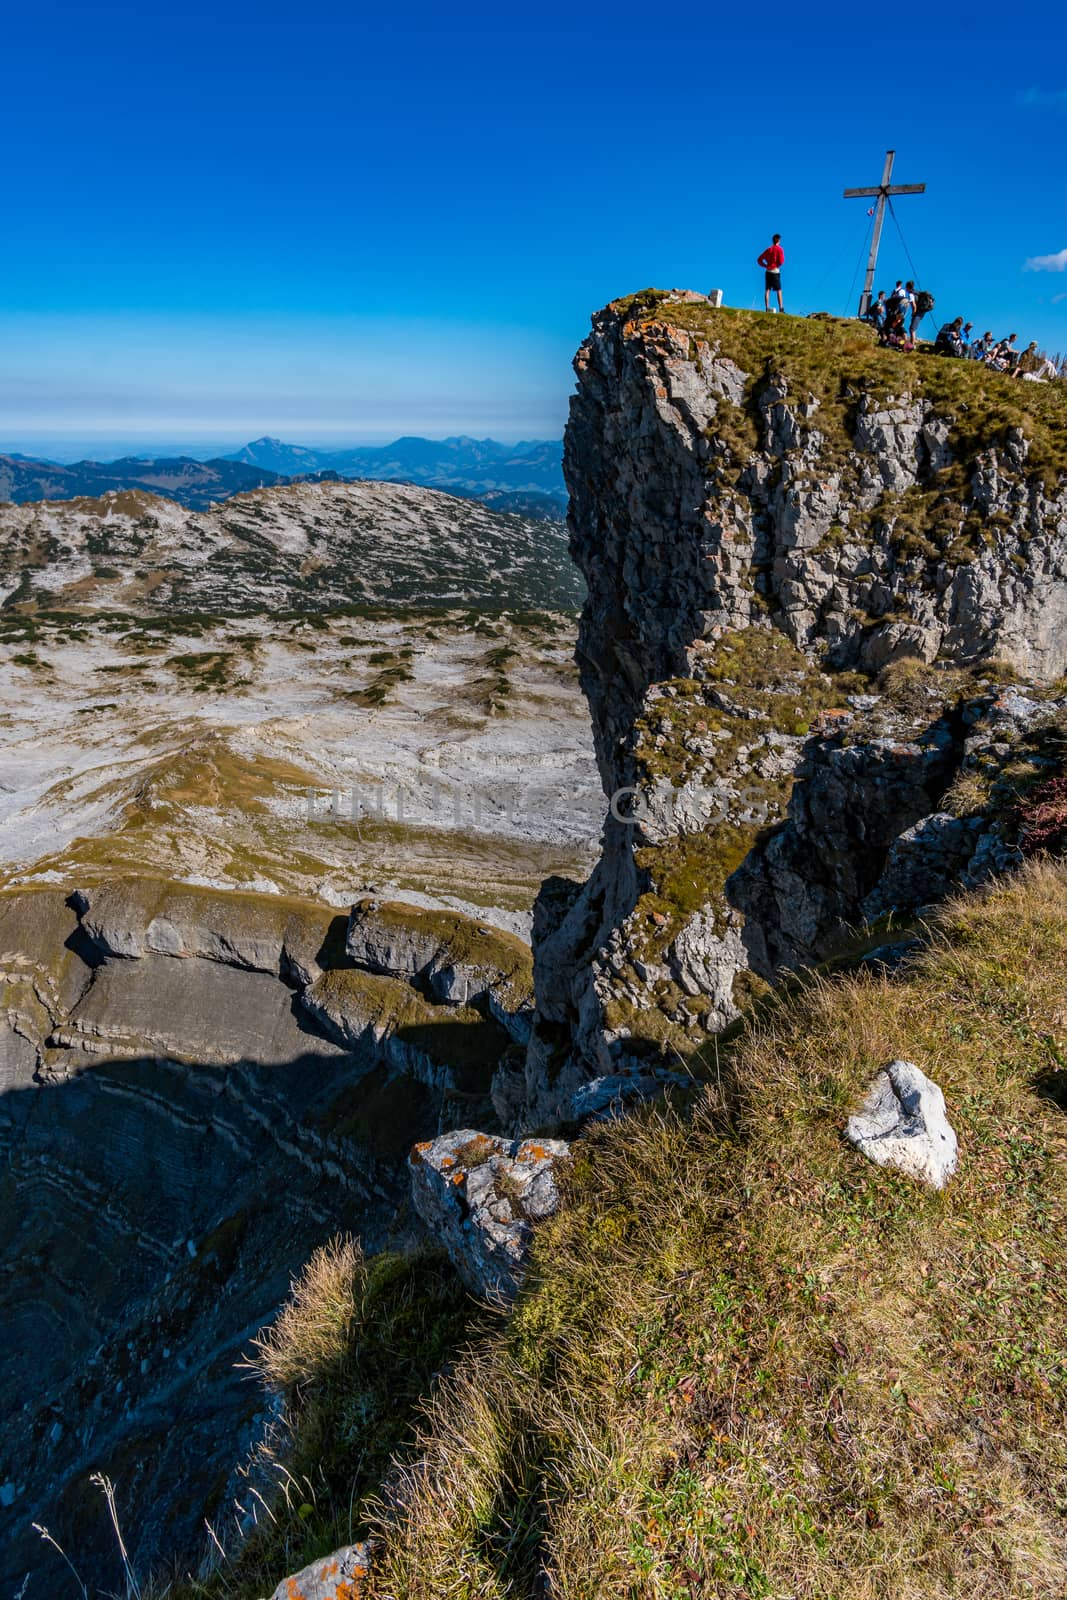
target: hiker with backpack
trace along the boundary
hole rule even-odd
[[[886,317],[879,336],[879,343],[895,349],[910,350],[912,346],[907,336],[904,310],[899,302],[895,303],[891,300],[887,305]]]
[[[987,358],[989,364],[998,370],[1011,371],[1018,359],[1019,354],[1016,348],[1017,334],[1013,332],[1006,338],[1001,340],[994,345]]]
[[[896,280],[895,285],[889,296],[887,303],[887,310],[891,313],[899,312],[906,315],[910,307],[910,297],[901,280]]]
[[[938,332],[935,342],[935,349],[936,353],[956,358],[962,358],[966,353],[962,340],[963,319],[961,315],[950,323],[946,323]]]
[[[878,292],[877,299],[871,302],[866,314],[866,318],[880,334],[884,326],[887,313],[886,291],[883,289]]]
[[[910,281],[907,285],[897,280],[894,288],[887,300],[885,321],[882,332],[882,342],[903,349],[912,349],[912,344],[908,334],[908,320],[909,316],[914,320],[914,309],[913,285]]]
[[[913,308],[910,331],[910,336],[914,343],[919,325],[925,316],[934,309],[935,301],[933,294],[925,290],[917,290],[913,296]]]

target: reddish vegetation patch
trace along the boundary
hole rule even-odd
[[[1033,788],[1019,805],[1017,814],[1020,826],[1020,845],[1026,854],[1067,848],[1067,775],[1060,775],[1049,779]]]

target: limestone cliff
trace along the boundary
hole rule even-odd
[[[0,1222],[0,1296],[6,1335],[0,1390],[6,1448],[0,1480],[0,1577],[14,1593],[29,1571],[38,1587],[63,1579],[63,1563],[32,1529],[40,1521],[71,1551],[94,1594],[111,1587],[117,1551],[90,1474],[105,1470],[117,1483],[130,1557],[142,1575],[164,1562],[200,1560],[208,1516],[232,1539],[235,1508],[252,1504],[239,1470],[274,1418],[258,1388],[235,1366],[315,1247],[338,1231],[357,1233],[369,1252],[410,1241],[404,1160],[413,1141],[486,1112],[488,1080],[502,1055],[528,1034],[529,951],[517,938],[455,914],[363,899],[350,919],[321,904],[278,895],[234,894],[147,877],[79,887],[49,885],[0,892],[0,1156],[6,1202]]]
[[[861,325],[714,310],[696,296],[648,291],[599,312],[575,362],[578,381],[565,443],[572,554],[589,586],[576,650],[609,811],[599,865],[585,885],[550,879],[534,916],[537,1013],[523,1088],[535,1120],[565,1114],[574,1093],[589,1077],[646,1070],[648,1057],[671,1059],[726,1024],[777,970],[830,957],[849,930],[891,911],[904,918],[957,882],[976,882],[1020,857],[1019,795],[1058,767],[1064,702],[1054,684],[1067,668],[1067,402],[1062,386],[1021,384],[961,362],[881,351]],[[501,1080],[496,1099],[506,1116],[520,1100],[519,1084]]]

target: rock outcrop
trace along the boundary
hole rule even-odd
[[[261,611],[321,613],[361,602],[433,606],[454,601],[470,606],[573,607],[580,602],[580,587],[566,559],[560,524],[497,511],[475,501],[404,483],[329,481],[275,485],[236,494],[210,509],[194,510],[141,488],[0,507],[0,602],[165,613],[196,611],[225,616]]]
[[[977,882],[1019,859],[1014,802],[1063,760],[1052,735],[1066,703],[1048,688],[1067,668],[1067,397],[945,360],[880,351],[860,325],[764,318],[650,292],[601,311],[575,362],[578,379],[565,445],[572,553],[589,586],[576,650],[608,807],[600,862],[586,884],[549,880],[534,916],[536,1013],[522,1087],[532,1118],[562,1117],[587,1079],[639,1074],[728,1025],[779,970],[828,958],[857,926],[893,911],[904,919],[960,882]],[[520,1101],[515,1081],[502,1076],[494,1089],[502,1116]]]
[[[302,985],[311,984],[321,973],[320,956],[326,966],[334,965],[345,926],[344,919],[327,907],[286,897],[219,892],[147,878],[127,878],[78,890],[75,902],[82,930],[104,955],[138,958],[151,953],[185,958],[196,957],[265,973]]]
[[[409,1158],[412,1199],[431,1235],[444,1245],[465,1283],[478,1296],[493,1301],[507,1300],[516,1292],[526,1260],[533,1225],[551,1215],[559,1204],[558,1165],[569,1156],[569,1146],[561,1140],[506,1140],[465,1128],[416,1145]]]
[[[435,1002],[465,1005],[481,1003],[518,1043],[529,1040],[533,994],[532,964],[529,946],[515,936],[455,913],[432,911],[397,902],[382,902],[367,898],[353,906],[347,934],[346,950],[356,966],[416,984]]]
[[[348,1545],[312,1563],[281,1581],[274,1590],[271,1600],[356,1600],[364,1590],[364,1582],[370,1570],[372,1551],[369,1542],[361,1542],[354,1545]]]

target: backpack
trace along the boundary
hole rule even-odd
[[[917,292],[915,304],[916,310],[921,316],[933,310],[935,303],[935,297],[929,291],[921,290]]]

